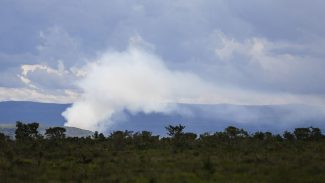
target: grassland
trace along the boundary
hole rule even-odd
[[[281,136],[271,135],[267,133],[252,134],[245,136],[245,131],[236,130],[235,135],[227,130],[213,134],[203,134],[197,137],[195,134],[179,131],[166,138],[160,138],[148,132],[134,133],[126,131],[117,131],[107,137],[97,133],[93,137],[83,138],[50,138],[42,137],[11,140],[2,136],[0,142],[0,182],[103,182],[225,182],[268,183],[308,182],[312,183],[325,182],[325,140],[323,136],[315,139],[312,135],[305,139],[300,139],[299,134],[292,133],[294,139],[287,139]]]

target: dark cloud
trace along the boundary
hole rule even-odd
[[[131,37],[138,35],[154,46],[155,53],[163,58],[169,68],[196,73],[203,78],[217,85],[224,86],[230,86],[260,92],[282,92],[293,94],[324,95],[325,91],[324,81],[325,76],[324,71],[325,26],[320,18],[325,16],[325,4],[322,0],[308,1],[291,1],[251,0],[245,1],[225,0],[187,1],[183,0],[173,1],[159,1],[143,0],[139,1],[125,0],[100,1],[74,0],[65,2],[54,0],[13,1],[9,0],[2,0],[0,6],[0,60],[2,75],[0,81],[1,87],[14,86],[18,87],[26,85],[16,76],[21,74],[20,66],[37,64],[44,65],[56,70],[59,62],[64,63],[66,71],[76,70],[85,63],[108,49],[121,51],[125,50]],[[74,88],[66,81],[73,82],[70,76],[58,77],[44,73],[36,72],[29,76],[31,80],[41,88],[50,90],[60,88]],[[223,48],[228,49],[228,56],[220,57],[215,51]],[[262,51],[258,52],[254,46],[262,46]]]

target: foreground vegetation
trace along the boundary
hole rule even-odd
[[[82,138],[65,137],[65,129],[59,127],[47,129],[44,137],[38,134],[38,123],[26,124],[17,121],[16,140],[11,139],[0,133],[0,182],[111,182],[245,182],[249,183],[258,182],[325,182],[325,138],[318,128],[298,128],[292,132],[285,132],[281,135],[275,135],[269,132],[257,132],[249,135],[245,130],[230,126],[223,131],[210,134],[202,134],[198,136],[193,133],[185,133],[182,125],[166,127],[168,137],[161,138],[146,131],[134,133],[129,131],[115,131],[106,137],[96,132],[92,137]]]

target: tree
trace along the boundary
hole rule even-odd
[[[130,142],[133,132],[131,131],[126,130],[124,131],[116,131],[112,132],[108,138],[108,140],[112,142],[113,146],[117,149],[123,149],[126,145],[127,144]]]
[[[264,135],[264,139],[267,140],[272,140],[273,138],[273,134],[270,132],[265,132]]]
[[[92,137],[97,140],[104,141],[106,139],[103,133],[99,133],[98,131],[95,131]]]
[[[190,142],[194,142],[196,140],[197,136],[197,134],[190,132],[186,132],[188,133],[184,133],[183,138],[186,140],[184,141]]]
[[[278,134],[274,136],[274,139],[279,142],[282,142],[283,140],[282,136]]]
[[[126,130],[124,131],[115,131],[110,134],[109,138],[114,139],[126,139],[132,137],[133,131],[130,131]]]
[[[306,140],[310,139],[311,135],[311,132],[309,128],[297,128],[294,130],[294,134],[297,140]]]
[[[310,127],[311,131],[311,139],[314,140],[320,140],[323,136],[320,129],[318,128],[316,128]]]
[[[228,126],[225,130],[225,132],[229,139],[233,139],[237,137],[244,137],[244,138],[248,137],[248,133],[244,130],[243,129],[239,129],[233,126]]]
[[[101,142],[102,141],[106,139],[103,133],[100,133],[98,136],[98,138]]]
[[[256,139],[260,140],[264,140],[265,135],[264,134],[263,132],[256,132],[255,134],[254,132],[253,138]]]
[[[2,142],[6,141],[10,139],[8,135],[7,137],[4,133],[0,133],[0,142]]]
[[[54,128],[50,128],[46,129],[46,130],[45,134],[48,139],[64,139],[65,137],[65,135],[66,129],[62,127],[52,127]]]
[[[193,145],[194,145],[197,138],[197,134],[189,132],[186,132],[188,133],[183,133],[185,134],[181,135],[181,139],[180,142],[184,145],[182,146],[189,147],[193,147]]]
[[[19,121],[17,121],[16,124],[15,138],[18,140],[27,140],[36,139],[40,137],[41,137],[37,130],[39,126],[39,124],[34,122],[35,123],[25,124]]]
[[[95,131],[93,135],[93,137],[94,139],[98,139],[99,135],[98,131]]]
[[[178,138],[183,134],[185,133],[183,131],[185,128],[186,127],[180,124],[176,126],[174,126],[170,125],[166,127],[165,127],[167,131],[167,134],[173,138]]]
[[[291,133],[287,131],[285,131],[283,135],[284,139],[290,141],[294,140],[295,138],[295,136]]]
[[[138,132],[134,134],[133,135],[133,143],[140,149],[141,149],[152,146],[159,141],[159,136],[153,136],[151,132],[147,131],[141,131],[143,132]]]

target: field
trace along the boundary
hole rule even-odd
[[[268,133],[258,133],[245,136],[246,132],[233,127],[224,131],[213,134],[203,134],[198,137],[191,133],[183,133],[181,128],[169,128],[169,137],[161,138],[154,136],[149,132],[134,133],[127,131],[117,131],[107,137],[97,133],[92,137],[84,138],[66,138],[58,136],[35,137],[27,136],[23,139],[18,137],[15,141],[2,136],[0,140],[0,182],[108,182],[245,182],[249,183],[274,182],[325,182],[325,140],[323,136],[317,137],[310,131],[310,136],[303,139],[299,131],[291,134],[292,139],[287,135],[281,136]]]

